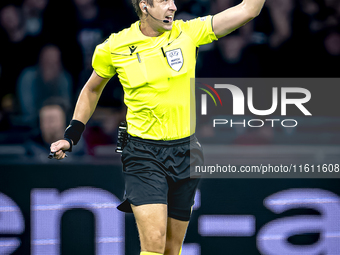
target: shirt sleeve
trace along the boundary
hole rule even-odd
[[[196,45],[198,48],[198,46],[210,43],[218,39],[215,34],[213,30],[212,23],[213,16],[204,16],[206,17],[201,17],[187,21],[183,23],[182,28],[191,38]]]
[[[110,78],[114,76],[116,72],[116,71],[112,63],[111,57],[110,46],[110,39],[107,39],[107,40],[97,46],[94,53],[92,60],[92,64],[93,68],[98,75],[103,78]]]

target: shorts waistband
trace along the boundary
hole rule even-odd
[[[188,137],[183,138],[179,139],[171,140],[154,140],[131,136],[129,133],[128,138],[128,140],[141,142],[142,143],[150,144],[158,146],[169,146],[178,145],[182,144],[187,143],[195,139],[195,135],[194,134]]]

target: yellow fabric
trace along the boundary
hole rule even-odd
[[[92,64],[97,74],[103,78],[110,78],[116,74],[115,68],[113,67],[110,55],[109,39],[106,40],[106,41],[96,47],[96,49],[92,59]]]
[[[190,78],[195,78],[196,48],[201,45],[209,43],[217,39],[212,29],[212,16],[203,17],[184,22],[182,20],[174,21],[172,30],[168,31],[157,37],[148,37],[142,34],[139,27],[139,21],[118,33],[112,34],[107,41],[97,46],[93,58],[93,67],[97,74],[104,78],[109,78],[117,73],[124,90],[124,101],[128,108],[127,117],[128,131],[131,135],[147,139],[160,140],[171,140],[183,138],[192,135],[195,131],[195,110],[194,89],[190,85]]]
[[[151,252],[141,252],[140,255],[163,255],[163,254]]]
[[[161,255],[163,254],[151,252],[144,252],[146,251],[142,252],[141,251],[140,255]],[[179,255],[181,255],[182,250],[182,246],[180,249]]]

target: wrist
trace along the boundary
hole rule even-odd
[[[68,141],[70,145],[70,149],[67,151],[72,151],[72,147],[78,143],[84,130],[85,130],[85,124],[77,120],[71,120],[70,124],[65,131],[64,136],[64,140]]]
[[[71,139],[67,138],[64,137],[63,140],[66,140],[69,144],[70,145],[69,149],[68,149],[64,151],[72,152],[73,142]]]

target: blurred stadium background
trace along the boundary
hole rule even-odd
[[[47,160],[50,143],[61,137],[70,119],[79,92],[92,71],[91,60],[95,46],[103,41],[112,33],[127,27],[137,19],[129,0],[121,1],[89,0],[2,0],[0,4],[0,242],[0,254],[26,255],[65,254],[139,254],[138,237],[133,217],[121,214],[114,208],[123,196],[124,188],[121,173],[120,156],[114,153],[118,125],[125,115],[122,89],[116,76],[107,86],[80,143],[65,161]],[[204,179],[201,183],[182,255],[209,255],[215,253],[242,255],[265,254],[286,255],[311,254],[319,255],[340,254],[340,184],[338,179]],[[247,25],[215,43],[201,47],[197,62],[197,77],[207,77],[338,78],[340,62],[340,2],[336,0],[268,0],[261,15]],[[340,164],[340,122],[338,94],[339,90],[336,85],[326,91],[322,84],[308,88],[312,93],[313,118],[294,117],[299,120],[299,126],[287,132],[283,128],[263,129],[259,132],[251,132],[247,129],[212,130],[207,126],[199,125],[197,133],[206,148],[222,141],[229,146],[230,163],[237,165],[262,161],[257,152],[261,147],[263,160],[270,158],[273,164],[291,163],[304,164]],[[178,19],[189,19],[216,13],[240,2],[236,0],[176,0]],[[263,105],[270,104],[271,97],[266,96]]]

